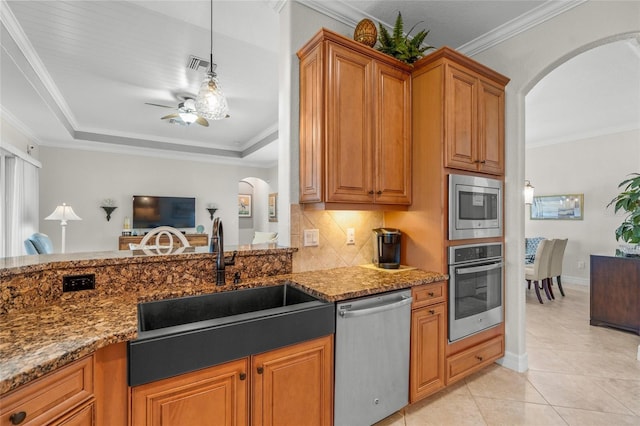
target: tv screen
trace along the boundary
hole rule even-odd
[[[195,198],[180,197],[145,196],[133,195],[133,228],[139,229],[150,228],[154,228],[160,226],[169,226],[177,228],[191,228],[195,227]]]

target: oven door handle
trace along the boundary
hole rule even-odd
[[[459,268],[455,269],[456,274],[460,275],[473,273],[490,271],[496,269],[503,268],[503,263],[501,260],[500,262],[494,263],[487,265],[478,266],[465,268]]]

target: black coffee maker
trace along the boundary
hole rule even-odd
[[[387,228],[377,228],[372,230],[373,232],[373,264],[378,267],[386,269],[397,269],[400,267],[401,231],[397,229]]]

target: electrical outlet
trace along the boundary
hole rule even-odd
[[[347,239],[346,244],[349,245],[355,245],[355,229],[353,228],[347,228]]]
[[[71,275],[63,276],[63,292],[77,291],[84,290],[88,290],[95,289],[95,274],[86,274],[84,275]]]
[[[580,269],[585,269],[585,262],[583,261],[578,261],[577,264],[577,268]]]
[[[319,230],[317,229],[305,229],[304,232],[304,241],[303,243],[305,247],[312,246],[318,246],[319,244]]]

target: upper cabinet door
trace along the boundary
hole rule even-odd
[[[445,118],[446,122],[445,141],[445,155],[446,167],[476,170],[478,162],[477,129],[478,124],[477,115],[477,91],[478,80],[474,75],[449,65],[445,84],[446,88],[445,95]]]
[[[374,195],[376,203],[395,204],[411,204],[411,198],[411,93],[411,80],[408,72],[383,64],[375,62],[374,75],[376,80],[375,97],[375,128],[374,142],[375,158]]]
[[[479,106],[479,146],[481,150],[480,155],[480,171],[493,174],[504,175],[504,112],[505,108],[504,101],[504,88],[482,78],[479,82],[479,97],[480,101]]]
[[[373,190],[372,175],[372,150],[371,146],[373,117],[371,106],[372,100],[372,60],[340,45],[327,42],[328,71],[326,121],[327,136],[326,140],[327,202],[372,202],[373,198],[369,192]]]

